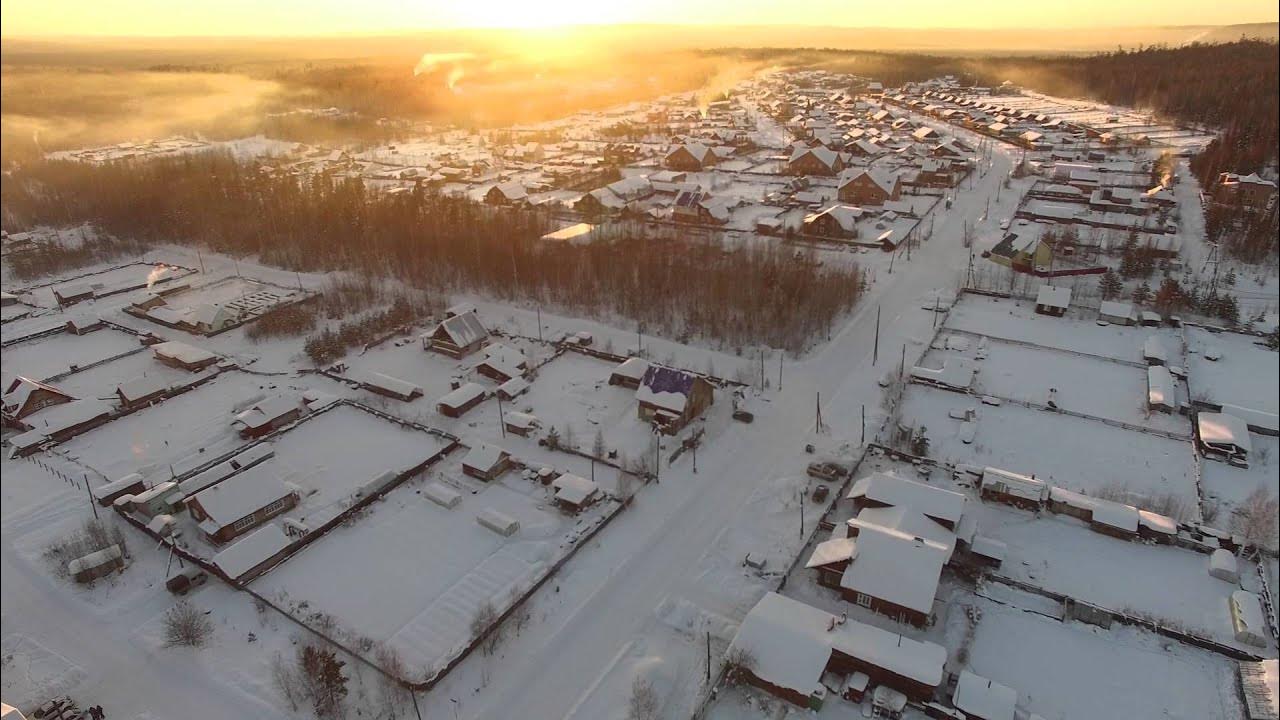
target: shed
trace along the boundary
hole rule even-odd
[[[1015,708],[1018,694],[1013,689],[964,669],[960,674],[953,697],[953,704],[973,720],[1013,720],[1015,716]]]
[[[178,341],[170,341],[156,344],[151,347],[157,360],[169,366],[192,371],[198,371],[218,363],[221,357],[213,353]]]
[[[68,564],[67,571],[77,583],[88,583],[105,576],[116,570],[124,567],[124,560],[122,550],[118,544],[113,544],[107,547],[79,558],[71,560]]]
[[[1100,303],[1099,315],[1099,319],[1110,323],[1120,325],[1133,325],[1136,321],[1136,313],[1132,304],[1114,301],[1104,301]]]
[[[495,480],[509,469],[511,462],[511,457],[509,453],[495,446],[483,443],[476,443],[462,460],[462,471],[467,475],[487,482]]]
[[[488,332],[473,309],[448,318],[439,324],[430,334],[427,339],[431,350],[458,359],[478,350],[484,343],[488,336]]]
[[[570,473],[563,473],[550,484],[555,491],[554,497],[555,501],[563,510],[573,513],[579,512],[593,501],[599,493],[599,485],[593,481]]]
[[[1202,451],[1208,454],[1222,455],[1229,459],[1246,460],[1251,450],[1251,440],[1246,422],[1235,416],[1227,413],[1200,412],[1197,416],[1197,439]]]
[[[503,419],[506,431],[521,437],[527,437],[539,426],[539,421],[537,417],[531,414],[522,412],[509,412],[505,414]]]
[[[146,490],[143,476],[137,473],[131,473],[118,479],[99,486],[93,489],[92,494],[99,504],[104,507],[111,506],[117,498],[127,495],[136,495]]]
[[[985,467],[980,482],[981,496],[985,499],[991,499],[1032,510],[1039,510],[1049,497],[1049,487],[1045,482],[1034,477],[990,467]]]
[[[615,367],[611,373],[609,380],[609,385],[616,385],[633,389],[638,388],[642,379],[649,368],[649,362],[643,358],[635,357],[630,357]]]
[[[282,561],[288,553],[292,541],[278,525],[268,524],[246,535],[213,556],[212,562],[229,579],[235,582],[246,583],[266,572]]]
[[[437,412],[448,417],[458,418],[477,405],[485,399],[485,390],[483,386],[473,382],[468,382],[437,400]]]
[[[407,402],[423,395],[422,387],[406,381],[373,371],[366,371],[359,376],[358,381],[361,388],[380,395]]]
[[[123,408],[130,409],[145,405],[165,394],[169,389],[169,385],[160,375],[142,375],[120,384],[116,389],[116,395]]]
[[[1159,337],[1152,335],[1147,338],[1143,346],[1143,358],[1148,365],[1161,366],[1166,365],[1168,361],[1168,353],[1163,343]]]
[[[1035,312],[1046,315],[1055,316],[1063,316],[1070,304],[1071,291],[1070,287],[1064,287],[1048,285],[1042,285],[1037,293]]]
[[[493,508],[486,508],[476,516],[477,522],[481,525],[505,537],[510,537],[519,531],[519,521]]]
[[[495,392],[501,398],[509,401],[528,391],[531,385],[527,380],[522,377],[512,377],[497,388]]]
[[[236,415],[231,424],[239,428],[240,435],[247,438],[262,437],[297,420],[301,415],[302,409],[298,399],[284,395],[279,395],[258,402]]]
[[[1162,412],[1172,412],[1177,405],[1175,386],[1173,377],[1167,368],[1161,365],[1148,366],[1148,399],[1147,404],[1150,409]]]
[[[1162,318],[1160,314],[1153,311],[1143,311],[1141,314],[1141,321],[1143,326],[1152,327],[1159,327],[1162,322]]]

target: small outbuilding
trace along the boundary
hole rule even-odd
[[[508,470],[511,465],[511,457],[509,453],[495,446],[483,443],[479,443],[472,447],[462,461],[463,474],[488,482],[495,480]]]
[[[1210,554],[1208,571],[1211,576],[1232,583],[1239,583],[1240,579],[1237,560],[1234,554],[1225,549],[1220,548],[1215,550]]]
[[[1044,315],[1059,317],[1064,315],[1069,306],[1071,294],[1071,288],[1048,285],[1042,285],[1037,293],[1035,312]]]
[[[458,418],[482,402],[485,398],[485,390],[483,386],[473,382],[469,382],[461,386],[442,397],[437,402],[437,411],[442,415],[453,418]]]

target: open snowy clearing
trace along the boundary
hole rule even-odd
[[[1006,403],[998,407],[982,404],[978,398],[911,384],[904,393],[901,414],[903,424],[927,428],[930,457],[944,462],[988,466],[1035,476],[1062,487],[1093,494],[1104,488],[1121,488],[1134,493],[1153,495],[1168,493],[1192,503],[1196,500],[1192,443],[1115,427],[1096,421]],[[949,413],[977,407],[976,432],[972,443],[965,443],[962,436],[966,421],[950,418]]]
[[[1217,404],[1230,404],[1275,415],[1280,413],[1280,374],[1276,353],[1258,345],[1262,339],[1233,333],[1211,333],[1201,328],[1188,328],[1189,371],[1193,397]]]

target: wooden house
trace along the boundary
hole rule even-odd
[[[241,436],[247,438],[256,438],[265,436],[299,419],[302,413],[302,407],[298,400],[284,395],[280,395],[258,402],[236,415],[232,423],[239,431]]]
[[[169,366],[194,372],[202,370],[217,363],[221,360],[220,356],[205,350],[183,343],[175,341],[169,341],[156,344],[151,346],[155,357],[159,362]]]
[[[706,379],[684,371],[658,366],[650,366],[642,378],[636,394],[638,405],[638,414],[641,419],[652,423],[667,434],[675,434],[714,402],[714,389]]]
[[[268,466],[260,465],[250,468],[202,491],[187,500],[187,507],[210,542],[221,544],[247,533],[262,524],[296,506],[299,499],[297,493],[268,470]]]
[[[995,468],[988,467],[983,470],[979,485],[982,499],[1001,502],[1033,511],[1041,509],[1049,498],[1050,486],[1043,481],[1036,478]]]
[[[717,157],[710,147],[699,143],[685,143],[676,147],[667,154],[664,159],[664,166],[670,170],[690,172],[700,171],[715,164]]]
[[[479,443],[472,447],[462,461],[463,474],[488,482],[494,481],[511,467],[512,459],[509,453],[493,445]]]
[[[1062,317],[1065,313],[1069,306],[1071,294],[1071,287],[1043,285],[1038,289],[1035,307],[1035,312],[1039,314],[1057,317]]]
[[[841,202],[859,205],[882,205],[889,201],[899,199],[901,194],[901,179],[898,174],[864,169],[854,169],[842,174],[838,189],[838,197]]]
[[[445,319],[433,330],[426,339],[429,344],[429,349],[456,359],[464,357],[480,349],[488,339],[488,332],[473,310]]]
[[[24,377],[18,376],[13,379],[5,389],[2,401],[4,415],[7,422],[14,423],[49,406],[72,402],[75,398],[67,393],[51,385]]]
[[[610,375],[609,384],[637,390],[650,365],[647,360],[637,357],[630,357],[615,367]]]
[[[170,390],[169,384],[160,375],[142,375],[119,385],[116,389],[116,395],[122,408],[129,409],[143,406],[158,399]]]
[[[460,417],[485,399],[485,392],[484,387],[476,383],[467,383],[441,397],[437,402],[437,411],[442,415],[453,418]]]
[[[786,169],[788,174],[799,175],[809,175],[833,177],[839,174],[845,167],[844,161],[838,152],[822,145],[811,147],[797,147],[793,150]]]
[[[570,514],[576,514],[596,500],[599,494],[599,486],[591,480],[569,473],[563,473],[550,484],[554,491],[554,501],[561,510]]]

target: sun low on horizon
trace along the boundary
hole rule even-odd
[[[1255,0],[1227,0],[1209,5],[1191,0],[1136,0],[1120,3],[1103,0],[1081,0],[1068,6],[1027,4],[1005,0],[982,0],[960,4],[943,0],[906,0],[891,4],[862,1],[812,0],[784,3],[761,0],[704,0],[694,3],[665,0],[607,3],[578,0],[550,0],[534,3],[523,0],[488,0],[484,2],[369,0],[355,4],[338,0],[272,0],[264,3],[251,0],[196,0],[176,6],[163,0],[124,0],[112,4],[86,0],[19,1],[3,3],[3,36],[286,36],[427,31],[470,28],[540,30],[567,26],[633,24],[712,25],[787,25],[911,29],[947,28],[1092,27],[1215,25],[1277,21],[1277,4]]]

